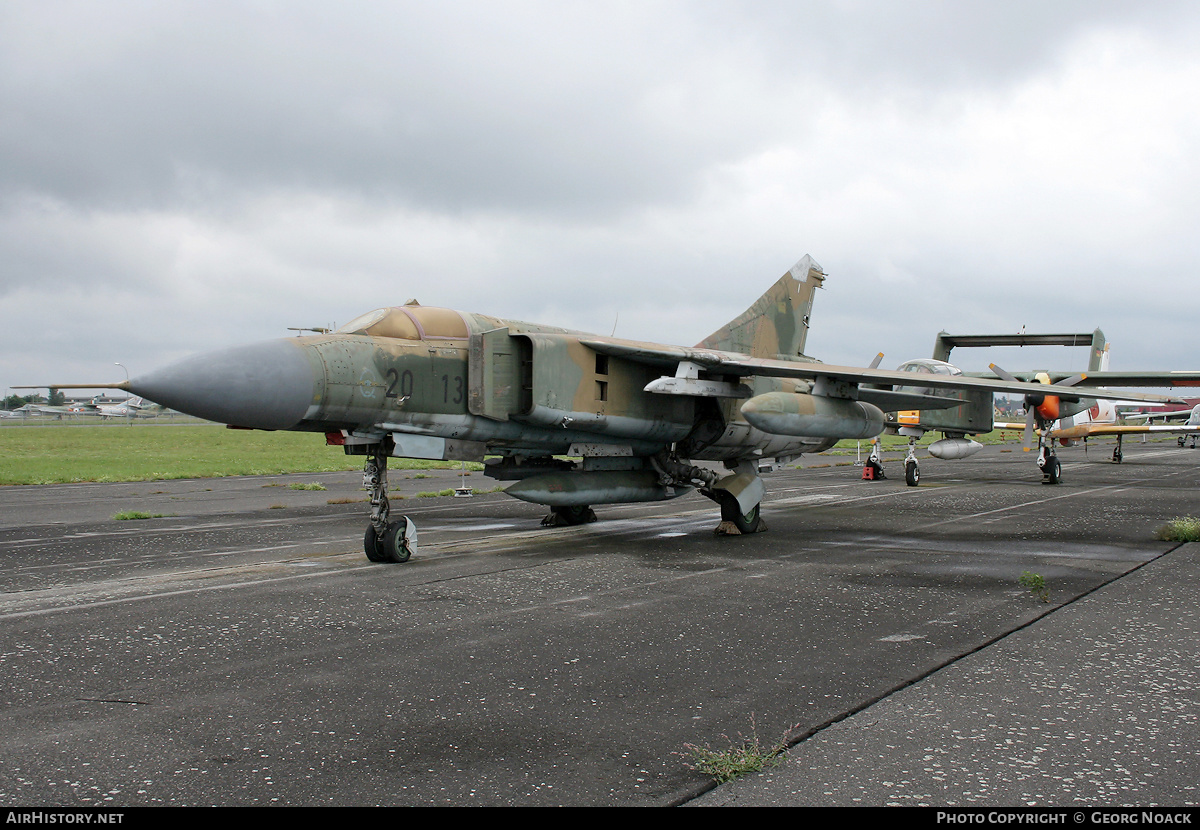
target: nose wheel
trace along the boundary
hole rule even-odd
[[[1055,454],[1043,446],[1039,454],[1038,465],[1041,469],[1043,476],[1043,483],[1047,484],[1055,485],[1061,482],[1061,465],[1059,460]]]
[[[1051,422],[1043,420],[1039,415],[1036,421],[1038,429],[1038,453],[1037,464],[1043,475],[1043,484],[1057,485],[1061,480],[1061,465],[1053,450],[1054,440],[1050,433]]]

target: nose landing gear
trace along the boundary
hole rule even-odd
[[[1059,460],[1050,447],[1043,445],[1039,447],[1039,455],[1037,463],[1043,474],[1043,483],[1047,484],[1055,485],[1061,482],[1061,465]]]
[[[364,535],[364,550],[368,559],[373,562],[402,563],[408,561],[416,547],[417,533],[414,523],[406,516],[395,522],[389,522],[390,506],[387,496],[387,470],[388,446],[381,442],[373,447],[364,464],[363,487],[370,491],[371,516],[369,524]]]

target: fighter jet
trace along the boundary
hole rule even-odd
[[[945,397],[893,388],[912,385],[910,373],[826,365],[804,354],[814,296],[827,274],[806,255],[741,315],[692,348],[624,340],[409,302],[368,312],[331,333],[286,338],[195,356],[110,388],[125,389],[170,408],[235,427],[324,433],[327,443],[364,458],[364,486],[371,491],[371,513],[363,548],[371,561],[405,561],[412,551],[412,522],[392,520],[387,494],[387,464],[390,457],[483,461],[486,475],[511,483],[506,494],[551,508],[543,525],[573,525],[595,520],[593,505],[673,499],[694,490],[718,503],[722,519],[717,532],[731,534],[765,531],[759,508],[765,491],[758,460],[772,457],[782,462],[830,448],[841,438],[866,439],[884,431],[886,410],[954,406]],[[1043,390],[1038,384],[944,374],[921,377],[921,387],[938,390],[1032,394]],[[1100,392],[1099,397],[1165,402],[1174,399]],[[723,472],[694,463],[721,462]]]
[[[54,406],[38,404],[31,405],[38,411],[43,414],[95,416],[108,418],[115,417],[153,417],[154,413],[146,410],[156,406],[140,397],[131,397],[126,400],[115,403],[98,403],[95,399],[86,403],[78,403],[61,406]]]
[[[86,414],[94,414],[103,417],[153,417],[156,413],[150,410],[158,408],[138,395],[121,402],[110,404],[92,404]]]

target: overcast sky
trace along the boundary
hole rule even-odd
[[[1090,331],[1100,326],[1113,344],[1112,369],[1200,368],[1196,336],[1200,250],[1200,4],[1193,2],[561,2],[77,2],[5,0],[0,18],[0,384],[123,380],[122,363],[134,376],[194,352],[285,336],[288,327],[340,324],[369,309],[409,300],[641,339],[692,345],[739,313],[806,252],[830,275],[816,302],[808,352],[828,362],[865,366],[881,350],[887,367],[930,353],[936,332]],[[999,353],[1005,368],[1082,368],[1084,352],[1061,349]],[[985,355],[965,349],[953,355],[967,369],[984,368]]]

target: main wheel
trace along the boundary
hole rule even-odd
[[[1044,483],[1055,485],[1061,482],[1061,464],[1056,456],[1050,456],[1043,471],[1044,473]]]
[[[374,526],[369,524],[364,536],[364,548],[367,558],[373,562],[384,562],[388,561],[385,556],[383,550],[382,545]]]
[[[722,521],[732,522],[739,532],[743,534],[757,533],[761,522],[760,509],[762,504],[757,504],[748,512],[743,514],[735,498],[731,495],[727,495],[721,502]]]
[[[404,546],[405,538],[406,523],[402,521],[388,524],[388,529],[383,538],[381,548],[384,561],[396,563],[407,562],[411,555],[410,551]]]
[[[915,460],[906,462],[905,469],[905,478],[907,486],[918,486],[920,477],[919,468],[918,464]]]

